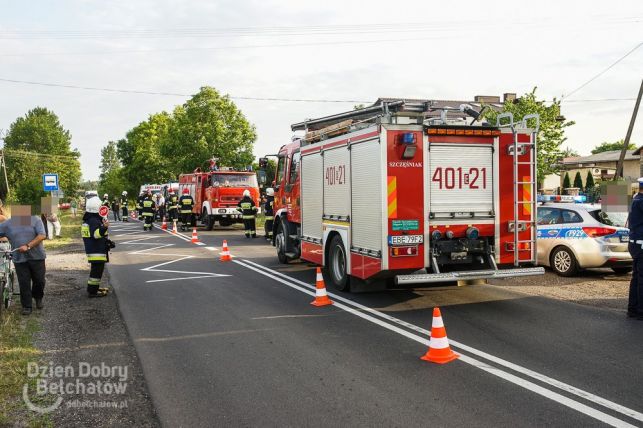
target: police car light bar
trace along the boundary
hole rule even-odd
[[[587,197],[584,195],[579,195],[575,196],[571,195],[538,195],[537,200],[539,202],[552,202],[575,203],[583,203],[587,201]]]

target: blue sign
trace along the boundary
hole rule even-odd
[[[44,191],[58,191],[59,189],[59,185],[58,174],[43,174],[43,185]]]

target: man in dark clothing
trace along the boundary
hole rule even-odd
[[[250,196],[249,190],[244,190],[243,194],[243,198],[239,201],[237,210],[241,212],[244,225],[245,233],[246,238],[256,238],[256,220],[255,222],[257,210],[255,203]]]
[[[266,240],[272,240],[273,236],[273,228],[274,206],[274,189],[269,187],[266,191],[266,199],[264,204],[265,222],[265,236]]]
[[[142,216],[143,210],[143,201],[145,198],[145,192],[142,191],[138,197],[136,206],[138,213],[138,218],[139,220],[143,220],[143,214]]]
[[[181,219],[181,230],[184,231],[191,225],[192,221],[192,212],[194,205],[194,200],[191,195],[188,188],[183,188],[183,194],[179,200],[179,208]]]
[[[631,208],[627,223],[630,230],[628,249],[633,259],[633,269],[629,292],[627,315],[632,318],[643,320],[643,177],[638,179],[639,188],[639,192],[633,199]]]
[[[87,284],[88,297],[105,297],[108,293],[108,288],[101,288],[100,285],[105,266],[108,261],[108,255],[109,247],[107,238],[109,223],[107,219],[102,217],[98,214],[101,202],[98,197],[92,197],[87,202],[85,213],[83,217],[83,223],[81,227],[81,235],[83,240],[88,261],[90,264],[90,272]]]
[[[115,221],[121,221],[120,201],[119,200],[115,198],[112,203],[111,207]]]
[[[29,315],[32,311],[32,297],[36,302],[36,307],[41,310],[44,306],[42,302],[44,294],[46,268],[45,263],[46,254],[42,242],[47,237],[43,223],[40,218],[31,215],[30,207],[17,207],[12,207],[12,217],[0,224],[0,237],[8,238],[13,249],[17,251],[13,252],[13,261],[18,279],[23,315]]]
[[[151,192],[148,191],[142,203],[142,215],[144,219],[144,230],[151,231],[155,213],[156,205],[153,199]]]

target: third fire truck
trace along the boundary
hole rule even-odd
[[[275,186],[274,243],[281,263],[300,258],[324,267],[328,277],[337,289],[348,290],[352,284],[381,284],[380,278],[400,284],[411,284],[543,274],[543,268],[531,267],[536,261],[536,137],[538,130],[538,116],[528,116],[517,124],[510,113],[500,114],[497,125],[473,124],[479,114],[466,104],[455,112],[444,108],[436,110],[431,102],[412,103],[400,100],[380,103],[366,108],[291,125],[293,130],[304,134],[279,150]]]

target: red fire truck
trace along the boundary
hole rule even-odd
[[[224,167],[213,171],[203,171],[199,168],[195,169],[193,173],[179,175],[178,195],[181,196],[184,188],[188,188],[195,201],[193,226],[195,226],[198,218],[208,231],[213,229],[215,221],[219,222],[220,226],[228,226],[242,221],[240,212],[236,210],[238,202],[242,199],[244,190],[249,190],[254,201],[259,205],[259,189],[255,172],[237,171],[231,168]]]
[[[300,258],[324,267],[328,277],[338,290],[349,290],[352,283],[371,285],[384,283],[411,284],[543,274],[543,268],[531,267],[536,261],[536,137],[539,121],[537,116],[528,116],[520,123],[514,123],[511,113],[500,114],[497,126],[474,124],[480,113],[464,104],[458,108],[434,108],[432,102],[390,101],[366,108],[291,125],[293,131],[304,131],[306,136],[280,147],[275,184],[274,244],[281,263]]]

